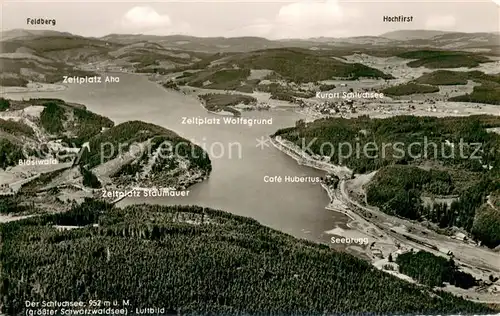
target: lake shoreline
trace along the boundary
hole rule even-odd
[[[316,160],[305,153],[295,146],[279,137],[271,137],[270,139],[271,144],[277,149],[295,160],[300,165],[302,165],[329,173],[333,173],[342,180],[350,178],[353,171],[346,167],[340,166],[325,162]],[[321,183],[321,187],[324,189],[328,196],[330,201],[325,207],[325,209],[343,214],[350,218],[351,221],[356,221],[355,216],[347,212],[342,211],[332,205],[335,198],[335,188],[328,187],[325,183]]]
[[[352,170],[344,166],[335,165],[325,161],[320,161],[310,156],[304,151],[299,148],[294,144],[281,138],[280,136],[275,136],[270,137],[271,144],[276,148],[286,154],[296,160],[298,164],[310,167],[319,170],[334,174],[341,179],[345,179],[350,178],[353,172]]]
[[[229,124],[192,126],[182,123],[182,117],[211,117],[216,115],[207,111],[194,96],[165,88],[143,75],[122,73],[119,84],[111,84],[106,87],[86,85],[70,85],[67,90],[55,92],[13,93],[5,97],[15,100],[35,98],[54,98],[86,105],[88,110],[111,119],[116,123],[122,123],[131,119],[138,120],[162,126],[202,147],[213,148],[218,153],[220,143],[232,144],[236,141],[240,143],[241,149],[234,147],[230,150],[245,150],[245,160],[226,156],[211,158],[213,168],[209,178],[189,186],[190,196],[181,198],[127,199],[120,202],[120,206],[135,203],[149,203],[163,205],[198,205],[220,209],[242,216],[253,218],[267,226],[292,235],[297,238],[304,238],[314,242],[327,243],[330,239],[323,233],[339,225],[344,225],[349,218],[324,211],[329,201],[328,197],[315,186],[270,186],[263,189],[262,182],[263,176],[278,174],[321,176],[323,172],[304,166],[300,166],[274,151],[262,151],[255,148],[255,141],[265,135],[269,135],[281,128],[291,126],[302,116],[289,109],[280,109],[272,112],[262,111],[248,112],[244,115],[259,118],[273,116],[273,126],[266,125],[244,126]],[[284,195],[295,197],[286,199],[272,198]],[[144,107],[135,107],[134,104],[144,104]],[[231,195],[241,197],[235,201]],[[247,180],[242,182],[242,177]]]

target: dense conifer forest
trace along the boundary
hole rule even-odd
[[[452,258],[448,259],[436,256],[428,252],[422,251],[417,252],[410,252],[402,254],[397,257],[396,262],[399,266],[399,271],[417,280],[419,283],[428,285],[432,287],[436,286],[440,287],[444,286],[444,282],[463,288],[469,288],[477,285],[477,281],[470,274],[459,271],[457,266]]]
[[[101,188],[101,183],[93,172],[80,165],[80,173],[82,174],[83,178],[83,184],[84,186],[96,189]]]
[[[0,139],[0,169],[4,169],[8,167],[17,165],[19,160],[25,158],[21,146],[13,143],[7,139]]]
[[[500,160],[495,150],[500,149],[500,135],[493,133],[487,133],[486,128],[500,126],[500,117],[484,115],[477,115],[466,117],[445,117],[441,118],[433,117],[399,116],[382,119],[372,119],[367,116],[362,116],[350,119],[338,118],[329,118],[321,119],[305,124],[298,124],[294,127],[279,130],[273,135],[280,136],[295,143],[311,154],[318,154],[322,156],[329,156],[332,163],[346,165],[357,173],[369,172],[394,163],[405,164],[427,160],[433,160],[448,166],[458,166],[467,170],[478,171],[483,171],[479,159],[470,159],[475,150],[471,144],[480,144],[480,156],[483,162],[496,166]],[[339,146],[339,144],[348,144],[351,148],[351,155],[348,146]],[[408,147],[415,142],[420,146]],[[460,152],[460,142],[464,143]],[[333,148],[325,144],[332,144]],[[384,144],[392,145],[383,147]]]
[[[490,59],[479,54],[458,51],[440,50],[419,50],[417,51],[411,51],[398,54],[398,57],[412,59],[416,59],[416,60],[408,62],[408,66],[413,67],[424,67],[432,69],[439,68],[456,68],[465,67],[470,68],[479,66],[482,63],[490,61]]]
[[[84,165],[89,169],[112,159],[121,154],[127,153],[132,145],[150,141],[151,143],[142,147],[136,147],[147,149],[147,154],[152,153],[159,148],[164,151],[169,150],[173,151],[176,155],[187,159],[193,164],[206,172],[211,172],[211,163],[207,153],[200,147],[181,137],[172,131],[156,125],[139,121],[130,121],[118,125],[103,132],[91,138],[89,142],[90,151],[84,151],[81,157],[80,164]]]
[[[41,114],[40,123],[43,128],[50,133],[64,140],[68,145],[76,146],[80,146],[91,137],[101,132],[103,128],[111,128],[114,124],[110,119],[78,107],[69,104],[62,100],[56,99],[31,99],[27,102],[34,105],[41,105],[45,107]]]
[[[1,301],[3,312],[9,315],[22,313],[25,300],[37,301],[48,300],[69,301],[97,299],[116,300],[129,299],[133,307],[162,307],[173,313],[207,315],[237,314],[256,315],[323,315],[331,313],[348,314],[370,313],[385,314],[491,313],[485,305],[469,302],[446,293],[411,284],[380,271],[365,262],[350,255],[333,250],[326,246],[300,240],[258,224],[255,220],[215,210],[193,206],[177,206],[137,205],[119,209],[103,202],[87,199],[82,205],[73,207],[69,212],[30,218],[0,225]],[[65,230],[57,229],[54,225],[80,226],[81,228]]]
[[[500,157],[497,152],[500,147],[500,135],[487,132],[487,128],[500,125],[499,117],[481,115],[481,116],[435,118],[431,117],[399,116],[385,119],[371,119],[365,116],[351,119],[333,118],[298,124],[294,127],[280,130],[274,134],[293,142],[310,153],[329,156],[332,163],[347,166],[359,174],[379,170],[372,181],[365,187],[368,203],[389,214],[416,220],[429,221],[437,224],[441,228],[460,227],[471,233],[476,239],[493,248],[500,244],[498,229],[500,222],[498,209],[490,209],[485,205],[489,193],[500,189]],[[422,200],[422,196],[455,196],[454,201],[450,204],[435,203],[431,205],[425,205]],[[334,150],[329,152],[329,146],[324,146],[325,143],[334,145]],[[351,146],[351,153],[345,143]],[[398,149],[393,144],[401,144]],[[410,144],[418,145],[410,148]],[[371,151],[363,150],[368,147]]]
[[[10,107],[10,103],[9,100],[8,100],[4,98],[0,98],[0,111],[4,111],[8,109]]]
[[[385,167],[380,170],[366,189],[368,203],[375,206],[386,213],[415,220],[427,220],[437,224],[441,228],[446,228],[454,226],[463,228],[486,245],[493,248],[500,244],[500,238],[498,228],[500,224],[500,218],[497,210],[488,208],[486,204],[488,193],[500,189],[500,182],[487,175],[483,175],[475,180],[473,175],[461,182],[454,178],[446,171],[431,170],[427,171],[414,166],[403,166],[395,165]],[[450,204],[442,203],[436,203],[432,205],[426,205],[421,201],[421,196],[447,196],[454,193],[456,197]]]

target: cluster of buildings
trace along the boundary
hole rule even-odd
[[[322,114],[329,115],[333,115],[341,113],[356,113],[356,106],[354,105],[354,101],[350,99],[345,99],[347,100],[337,101],[338,102],[327,101],[314,105],[313,108],[316,111]]]

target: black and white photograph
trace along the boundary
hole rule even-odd
[[[445,315],[500,315],[500,1],[246,0],[75,1],[3,0],[0,6],[0,315],[205,315],[216,316]]]

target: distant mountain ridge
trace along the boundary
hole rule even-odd
[[[390,56],[408,50],[431,50],[435,49],[471,51],[500,56],[500,35],[492,33],[465,33],[417,30],[399,31],[383,34],[387,36],[362,36],[343,38],[320,37],[305,39],[294,39],[272,40],[260,37],[198,37],[186,35],[168,35],[164,36],[133,34],[110,34],[99,38],[88,37],[50,30],[31,30],[16,29],[1,32],[0,51],[0,61],[2,65],[0,80],[4,86],[24,86],[29,82],[42,82],[53,83],[61,80],[61,74],[70,72],[76,75],[93,75],[94,67],[106,68],[112,60],[112,68],[120,71],[159,72],[167,73],[171,69],[186,69],[194,65],[201,67],[204,62],[208,64],[227,55],[276,49],[293,48],[307,50],[317,56],[332,54],[338,57],[357,52]],[[413,38],[409,40],[394,40],[386,37],[398,37]],[[26,68],[32,69],[28,73],[22,70]],[[75,69],[75,65],[80,65],[82,69]]]
[[[1,32],[1,43],[13,41],[28,40],[43,37],[70,37],[107,42],[119,45],[129,45],[141,42],[150,42],[160,45],[164,48],[177,50],[214,53],[219,52],[245,52],[264,49],[290,47],[330,49],[332,46],[341,47],[357,46],[367,48],[374,46],[381,47],[385,46],[402,47],[424,47],[449,49],[480,48],[484,47],[495,48],[495,51],[500,51],[500,34],[483,32],[470,33],[433,30],[401,30],[385,33],[378,36],[360,36],[340,38],[321,37],[302,39],[287,39],[273,40],[261,37],[248,36],[234,37],[199,37],[187,35],[163,35],[125,34],[111,34],[100,37],[88,37],[50,30],[33,30],[16,29]]]
[[[18,29],[9,30],[0,32],[0,41],[5,41],[14,39],[18,39],[30,37],[56,36],[69,36],[82,37],[84,36],[75,35],[68,32],[62,32],[51,30],[38,30]]]
[[[156,36],[150,35],[132,35],[110,34],[99,39],[121,44],[129,44],[139,41],[154,41],[166,47],[187,50],[201,50],[213,52],[239,52],[263,49],[288,47],[315,48],[322,46],[327,49],[333,45],[338,46],[383,46],[388,45],[402,47],[410,46],[451,49],[491,47],[500,47],[500,33],[479,32],[471,33],[432,30],[399,30],[376,36],[359,36],[339,38],[321,37],[302,39],[298,38],[274,40],[258,37],[247,36],[241,37],[200,37],[181,35]]]
[[[436,36],[452,33],[459,33],[457,32],[444,31],[434,30],[399,30],[395,31],[387,32],[378,36],[381,37],[393,40],[403,41],[407,40],[426,39],[430,39]]]

